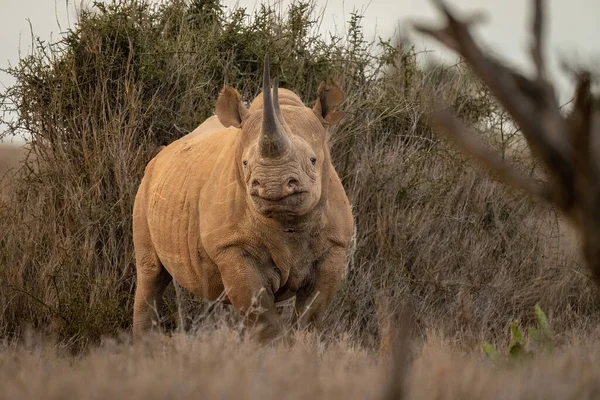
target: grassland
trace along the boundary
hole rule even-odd
[[[20,347],[4,346],[0,353],[1,399],[54,399],[75,398],[82,399],[115,398],[143,399],[244,398],[250,399],[279,398],[294,399],[317,398],[378,399],[389,398],[426,399],[596,399],[600,394],[600,352],[597,345],[598,335],[582,338],[579,334],[572,343],[551,354],[543,354],[520,364],[495,365],[476,352],[458,352],[452,342],[431,333],[420,343],[403,350],[410,353],[404,377],[390,375],[389,358],[356,345],[348,338],[335,338],[324,342],[310,334],[298,334],[292,347],[276,345],[265,348],[239,339],[238,333],[228,328],[221,328],[192,337],[187,335],[132,345],[114,340],[107,340],[76,358],[33,337]],[[391,382],[395,387],[396,392],[389,392]]]

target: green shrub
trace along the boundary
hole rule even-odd
[[[502,355],[492,344],[484,343],[483,350],[487,357],[495,362],[508,361],[512,362],[519,361],[530,358],[532,353],[525,348],[525,342],[526,338],[519,327],[519,321],[515,320],[510,325],[511,341],[506,356]],[[534,308],[534,314],[537,327],[529,327],[527,332],[530,340],[537,343],[541,347],[546,350],[552,350],[555,346],[555,337],[549,324],[548,319],[541,307],[536,304]]]

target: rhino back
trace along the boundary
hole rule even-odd
[[[192,139],[200,137],[204,137],[219,133],[227,129],[221,123],[216,115],[215,115],[208,118],[200,125],[195,129],[179,140],[185,142],[189,141]]]

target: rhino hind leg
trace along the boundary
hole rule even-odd
[[[159,317],[158,313],[164,291],[172,280],[171,276],[159,261],[154,265],[146,265],[137,263],[137,285],[134,303],[133,326],[133,336],[138,339],[145,333],[155,328],[158,329],[160,325]]]
[[[148,194],[146,190],[146,184],[143,179],[136,196],[133,211],[133,240],[135,256],[137,283],[134,302],[133,325],[133,333],[134,339],[138,339],[146,332],[154,327],[160,328],[158,312],[163,294],[166,288],[172,280],[172,277],[162,264],[155,249],[150,233],[147,217],[146,199]],[[153,160],[148,164],[147,173],[151,170]]]
[[[171,276],[161,263],[152,242],[144,210],[144,202],[135,202],[133,220],[133,233],[137,279],[137,284],[134,302],[133,325],[133,333],[134,339],[138,339],[146,332],[154,327],[160,328],[158,312],[163,294],[166,288],[172,280]]]

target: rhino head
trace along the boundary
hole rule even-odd
[[[226,127],[233,126],[241,129],[241,138],[236,157],[238,175],[246,190],[249,204],[262,215],[270,218],[303,216],[312,211],[324,198],[329,179],[329,174],[332,169],[327,141],[327,127],[336,123],[343,117],[343,113],[334,110],[344,99],[344,93],[336,86],[323,83],[319,87],[316,103],[312,109],[305,106],[297,95],[286,89],[279,90],[276,79],[272,90],[271,85],[268,55],[265,61],[262,92],[254,101],[248,110],[244,105],[238,92],[230,86],[225,87],[218,98],[216,109],[219,120]]]

